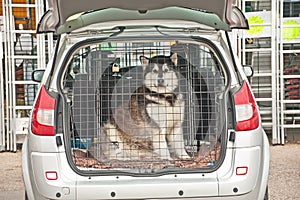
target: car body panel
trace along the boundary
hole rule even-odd
[[[235,150],[235,162],[232,167],[230,173],[222,177],[219,176],[219,196],[234,195],[239,195],[248,193],[252,191],[255,187],[257,182],[258,176],[259,165],[261,161],[260,152],[261,151],[260,147],[253,147],[249,148],[243,148]],[[245,175],[236,175],[235,169],[238,167],[243,167],[245,166],[249,167],[248,168],[248,173]],[[234,188],[237,188],[237,191],[234,190]]]
[[[36,191],[36,189],[33,189],[32,182],[32,178],[30,177],[33,177],[31,168],[30,159],[31,158],[28,158],[29,153],[28,144],[28,138],[27,136],[24,140],[22,147],[22,176],[24,184],[24,185],[26,188],[26,195],[28,199],[34,199],[34,195],[35,197],[34,191]]]
[[[210,174],[186,174],[168,175],[156,177],[126,177],[122,176],[114,177],[91,177],[88,181],[88,177],[81,177],[78,181],[78,197],[85,197],[81,199],[108,199],[114,197],[111,193],[114,193],[116,199],[145,199],[150,197],[153,198],[165,198],[169,199],[176,198],[184,198],[214,196],[218,196],[218,185],[215,172]]]

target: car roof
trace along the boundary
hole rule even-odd
[[[83,27],[92,23],[97,23],[97,19],[101,22],[129,20],[147,20],[151,19],[170,20],[180,20],[195,21],[202,25],[202,23],[217,29],[228,30],[235,28],[248,28],[248,23],[242,12],[236,7],[232,5],[232,0],[210,0],[209,2],[202,0],[190,0],[186,1],[178,0],[111,0],[90,0],[86,1],[78,0],[72,0],[72,2],[64,0],[48,0],[49,9],[42,18],[38,26],[38,32],[52,32],[61,33],[71,31],[69,30],[62,30],[69,21],[76,20],[77,28]],[[89,14],[88,18],[82,13]],[[56,31],[60,28],[60,32]],[[94,18],[91,23],[91,18]]]

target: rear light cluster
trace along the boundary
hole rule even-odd
[[[33,134],[44,136],[54,136],[54,116],[55,102],[55,98],[51,97],[47,92],[44,86],[41,86],[41,87],[40,91],[33,108],[31,122],[31,130]]]
[[[244,131],[256,129],[259,125],[259,114],[257,106],[252,93],[251,92],[248,84],[245,80],[242,86],[239,91],[235,94],[234,95],[234,99],[236,114],[236,131]]]
[[[259,125],[259,116],[258,109],[253,96],[250,90],[248,83],[245,80],[243,84],[238,92],[234,95],[234,99],[236,114],[236,131],[243,131],[256,129]],[[42,86],[37,99],[34,106],[32,115],[31,124],[31,132],[37,135],[50,136],[54,136],[54,119],[55,99],[48,94],[44,86]]]

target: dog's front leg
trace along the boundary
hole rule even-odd
[[[160,156],[160,158],[165,159],[171,160],[173,158],[171,158],[166,139],[166,130],[167,129],[163,128],[159,131],[159,133],[154,135],[153,138],[153,146],[154,152]]]
[[[180,158],[190,158],[185,149],[183,134],[182,124],[184,119],[184,108],[185,106],[183,98],[181,94],[180,94],[176,97],[178,98],[171,110],[169,110],[168,120],[172,122],[173,123],[170,123],[169,129],[166,136],[169,147],[170,145],[170,150],[175,157]]]
[[[162,159],[166,159],[171,160],[171,158],[166,139],[167,128],[167,113],[166,109],[164,105],[150,104],[147,107],[147,112],[150,117],[156,125],[156,126],[152,128],[154,132],[152,142],[153,140],[153,145],[154,153],[158,154]]]
[[[183,134],[183,131],[181,125],[176,125],[171,131],[171,132],[167,134],[167,140],[170,147],[171,152],[174,152],[175,156],[175,157],[182,158],[190,158],[190,157],[187,153],[185,149]]]

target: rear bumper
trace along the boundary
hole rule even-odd
[[[58,153],[48,153],[28,152],[27,143],[24,143],[23,154],[23,171],[25,186],[29,199],[118,199],[173,199],[214,199],[237,200],[244,200],[263,199],[268,180],[269,166],[269,147],[267,137],[263,136],[264,137],[262,146],[243,148],[230,148],[227,150],[226,157],[223,164],[217,171],[210,173],[186,174],[178,174],[166,175],[158,177],[140,177],[118,176],[96,176],[90,177],[78,175],[71,169],[64,152]],[[247,176],[239,176],[235,175],[236,166],[249,165],[249,170]],[[48,171],[56,171],[58,174],[58,180],[47,180],[44,173]]]

